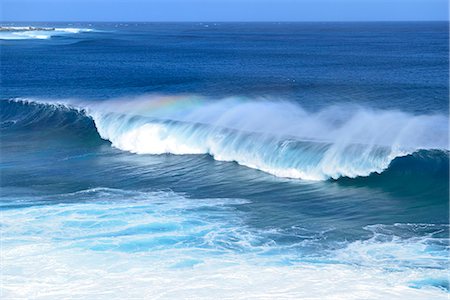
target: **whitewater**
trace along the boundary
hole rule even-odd
[[[278,243],[270,237],[289,234],[278,229],[256,230],[246,225],[248,213],[239,211],[239,207],[250,204],[250,200],[218,198],[197,199],[171,192],[141,192],[103,188],[95,188],[78,192],[42,197],[33,197],[21,202],[21,209],[8,209],[9,205],[16,205],[15,198],[3,204],[3,277],[6,283],[1,287],[5,298],[23,298],[44,299],[65,297],[107,299],[124,297],[170,299],[188,296],[198,299],[209,299],[220,293],[222,299],[299,299],[387,299],[446,299],[445,247],[445,238],[442,234],[449,226],[431,224],[414,224],[374,225],[364,228],[374,236],[368,240],[343,243],[339,248],[321,253],[308,253],[305,249],[325,243],[324,233],[297,228],[298,234],[310,236],[297,244]],[[52,199],[58,199],[56,205],[46,204]],[[400,235],[391,235],[399,229]],[[17,229],[17,223],[25,224]]]

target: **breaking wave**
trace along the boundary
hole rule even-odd
[[[77,128],[86,132],[96,129],[101,138],[110,141],[113,147],[138,154],[209,154],[216,160],[231,161],[281,177],[309,180],[324,180],[345,177],[354,178],[384,172],[397,157],[417,157],[418,151],[427,152],[429,162],[437,158],[443,166],[448,160],[448,117],[441,115],[414,115],[399,111],[385,111],[353,106],[335,106],[319,111],[311,112],[292,102],[232,98],[216,100],[190,96],[146,96],[133,99],[119,99],[99,102],[72,100],[47,102],[18,99],[2,102],[2,127],[20,128],[45,125],[49,122],[57,123],[59,127]]]

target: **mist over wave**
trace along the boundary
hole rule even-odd
[[[325,180],[330,178],[367,176],[375,172],[379,173],[386,169],[394,158],[413,153],[418,150],[437,149],[448,150],[448,117],[440,115],[414,115],[398,111],[384,111],[354,106],[333,106],[320,111],[309,112],[293,102],[262,99],[246,99],[240,98],[210,99],[194,96],[156,96],[152,95],[129,99],[118,99],[100,102],[87,102],[76,100],[53,101],[44,103],[55,103],[80,110],[92,118],[100,136],[111,143],[116,148],[138,154],[209,154],[217,160],[231,161],[281,177],[315,180]]]

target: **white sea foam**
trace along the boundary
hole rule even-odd
[[[63,203],[56,205],[42,205],[47,199],[38,199],[40,205],[2,210],[2,299],[32,298],[37,299],[61,298],[130,299],[134,298],[169,299],[276,299],[447,299],[447,293],[432,284],[417,285],[416,283],[438,281],[446,277],[445,263],[446,251],[435,252],[430,245],[431,235],[403,238],[390,235],[390,240],[373,239],[351,243],[313,262],[282,263],[293,254],[284,251],[283,247],[264,238],[264,232],[246,226],[246,213],[235,209],[249,201],[241,199],[192,199],[170,192],[136,192],[99,188],[56,197]],[[369,229],[377,232],[382,224]],[[298,256],[304,255],[299,249]],[[406,224],[397,226],[415,226]]]

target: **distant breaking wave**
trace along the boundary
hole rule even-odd
[[[9,116],[3,119],[4,126],[20,126],[38,121],[44,122],[58,114],[57,122],[66,122],[70,114],[72,123],[78,124],[88,116],[92,119],[101,138],[110,141],[113,147],[138,154],[208,154],[219,161],[231,161],[281,177],[309,180],[324,180],[345,177],[353,178],[382,172],[387,169],[395,158],[404,156],[423,150],[448,151],[448,117],[441,115],[414,115],[399,111],[376,110],[360,107],[336,106],[315,112],[309,112],[293,102],[231,98],[214,100],[190,96],[167,97],[161,96],[148,96],[132,99],[121,99],[99,102],[88,102],[76,100],[52,101],[14,100],[5,102],[28,107],[29,112],[18,118],[23,113],[19,107],[1,110]]]
[[[70,34],[76,34],[86,32],[91,32],[95,30],[87,28],[56,28],[53,30],[36,30],[24,31],[22,30],[18,31],[14,31],[0,32],[0,40],[17,40],[38,39],[49,39],[53,36],[58,36]]]

